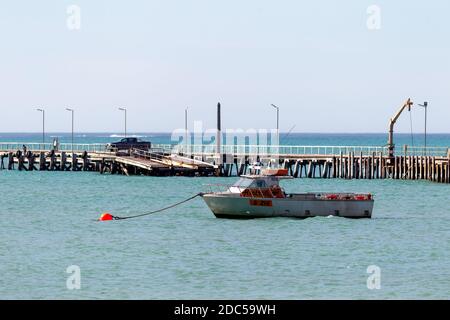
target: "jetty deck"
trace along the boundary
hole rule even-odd
[[[50,149],[48,145],[42,144],[24,143],[20,144],[0,144],[0,170],[9,169],[7,170],[32,171],[94,171],[102,173],[133,175],[151,175],[156,176],[185,175],[189,176],[200,175],[212,175],[215,171],[214,165],[185,157],[177,156],[175,157],[160,150],[146,151],[133,149],[126,152],[107,151],[106,145],[73,145],[73,151],[71,144],[63,144],[59,150]]]
[[[270,164],[288,169],[290,175],[297,178],[386,179],[424,180],[450,184],[450,149],[446,147],[414,147],[404,146],[398,150],[394,156],[390,155],[387,147],[367,146],[272,146],[222,145],[219,153],[213,145],[195,145],[187,146],[156,145],[149,151],[132,149],[124,153],[109,151],[104,144],[61,144],[58,151],[52,149],[52,145],[31,143],[0,143],[0,169],[31,171],[35,170],[52,171],[93,171],[112,174],[165,176],[172,175],[201,176],[238,176],[250,173],[257,173],[259,167],[265,167]],[[27,150],[22,150],[24,144]]]

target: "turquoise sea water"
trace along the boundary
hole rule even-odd
[[[166,212],[132,220],[105,222],[93,221],[104,211],[119,215],[131,215],[159,208],[186,198],[204,189],[207,183],[233,183],[235,178],[135,177],[102,175],[95,173],[49,172],[25,172],[0,170],[1,197],[0,204],[0,298],[62,299],[169,299],[270,298],[275,299],[350,298],[355,299],[450,298],[450,186],[423,181],[294,179],[283,183],[287,191],[352,191],[373,193],[376,199],[373,219],[352,220],[341,218],[312,218],[303,220],[279,218],[242,221],[216,219],[201,200],[197,199]],[[365,139],[359,135],[312,135],[298,137],[292,144],[325,144],[329,145],[366,144],[384,144],[385,135],[370,135]],[[68,290],[66,267],[78,265],[81,271],[81,290]],[[369,265],[377,265],[381,271],[381,290],[369,290],[366,284]],[[39,141],[39,135],[0,134],[1,141]],[[85,134],[87,142],[101,142],[118,139],[109,135],[101,138]],[[450,135],[438,135],[433,137],[442,146],[450,145]],[[148,138],[154,142],[157,138],[164,142],[169,138],[163,135]]]

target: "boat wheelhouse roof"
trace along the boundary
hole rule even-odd
[[[293,177],[291,176],[286,176],[268,175],[241,175],[242,178],[255,179],[253,180],[260,179],[280,179],[293,179]]]

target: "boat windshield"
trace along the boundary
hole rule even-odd
[[[254,179],[244,178],[240,178],[233,186],[233,187],[246,188],[250,187],[257,188],[266,188],[267,186],[267,184],[265,180],[261,179]]]
[[[246,188],[250,186],[253,182],[253,180],[248,178],[240,178],[237,182],[232,185],[233,187],[237,187]]]

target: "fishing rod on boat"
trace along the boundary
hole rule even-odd
[[[186,199],[166,207],[156,210],[136,215],[123,217],[111,215],[110,213],[103,213],[97,221],[105,221],[118,220],[122,220],[136,218],[141,217],[168,210],[175,207],[185,203],[196,198],[197,197],[202,196],[205,194],[203,193],[198,193]]]

